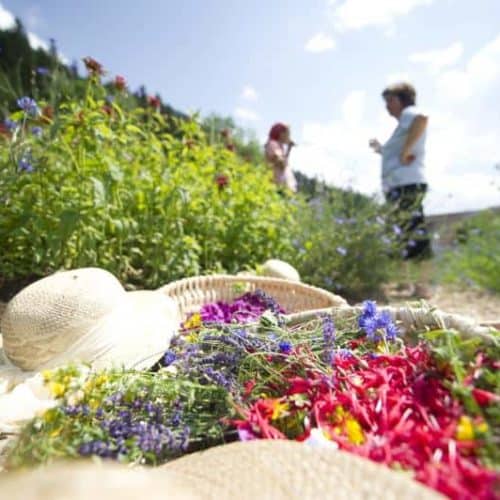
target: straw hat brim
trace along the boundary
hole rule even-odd
[[[345,452],[326,449],[316,449],[305,444],[291,441],[257,440],[259,441],[233,443],[186,456],[156,469],[133,469],[124,465],[105,463],[97,464],[90,461],[79,461],[55,464],[30,471],[9,473],[0,478],[0,491],[12,500],[108,499],[117,494],[121,500],[140,498],[156,499],[163,498],[177,499],[250,500],[260,499],[285,500],[303,500],[325,498],[346,499],[440,499],[440,495],[414,481],[405,473],[393,471],[383,466]]]
[[[314,447],[294,441],[276,440],[256,440],[245,442],[238,442],[213,448],[186,456],[162,466],[163,471],[179,473],[190,485],[206,499],[230,500],[236,498],[240,500],[253,500],[257,498],[266,498],[277,500],[332,498],[349,500],[366,498],[387,500],[394,499],[438,499],[442,496],[413,480],[410,473],[395,471],[366,459],[343,451]]]
[[[167,498],[174,500],[201,500],[200,496],[195,494],[183,478],[178,478],[176,474],[163,471],[159,474],[148,468],[131,467],[117,463],[86,460],[67,462],[62,462],[27,470],[0,473],[0,496],[5,499],[14,500],[106,500],[114,498],[122,500],[135,500],[144,498],[150,500],[163,500]]]

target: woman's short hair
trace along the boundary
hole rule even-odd
[[[394,96],[398,97],[404,107],[415,105],[416,101],[416,91],[414,87],[410,84],[405,82],[400,82],[389,86],[384,89],[382,93],[382,97]]]

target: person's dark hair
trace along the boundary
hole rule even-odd
[[[391,95],[399,98],[404,108],[405,107],[415,105],[416,101],[416,91],[414,87],[408,83],[403,82],[390,85],[384,89],[382,93],[382,97],[387,97]]]

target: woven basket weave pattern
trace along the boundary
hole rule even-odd
[[[183,279],[163,286],[159,290],[177,302],[181,316],[198,311],[203,305],[219,301],[231,301],[246,292],[252,292],[258,289],[262,290],[270,295],[284,308],[287,313],[297,313],[302,311],[347,305],[346,301],[341,297],[321,289],[300,283],[274,278],[243,276],[213,275]]]

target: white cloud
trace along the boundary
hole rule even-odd
[[[414,9],[420,6],[432,4],[433,0],[345,0],[339,5],[337,1],[330,8],[330,14],[337,30],[341,32],[354,29],[359,29],[371,26],[377,26],[387,28],[391,33],[391,27],[397,18],[408,14]]]
[[[443,72],[438,76],[436,84],[438,90],[443,97],[455,99],[465,99],[479,94],[487,90],[500,79],[500,33],[497,37],[480,49],[472,56],[468,60],[463,69],[456,69]]]
[[[13,14],[11,12],[4,8],[2,4],[0,4],[0,29],[6,30],[14,27],[15,25],[15,18]]]
[[[250,121],[258,121],[260,118],[258,114],[254,111],[250,109],[242,107],[237,107],[234,112],[235,116],[243,120]]]
[[[413,53],[409,57],[410,62],[417,63],[422,63],[428,66],[429,70],[433,73],[439,72],[446,67],[455,65],[459,60],[463,53],[463,44],[460,42],[456,42],[443,49],[437,49]]]
[[[257,101],[258,99],[258,95],[255,89],[250,85],[245,85],[242,92],[242,98],[249,101]]]
[[[42,39],[37,35],[31,32],[28,32],[27,35],[30,46],[35,50],[40,48],[46,51],[50,50],[49,49],[49,45],[46,41]]]
[[[332,37],[323,33],[319,33],[315,35],[306,43],[305,50],[311,52],[318,53],[334,49],[336,45]]]

